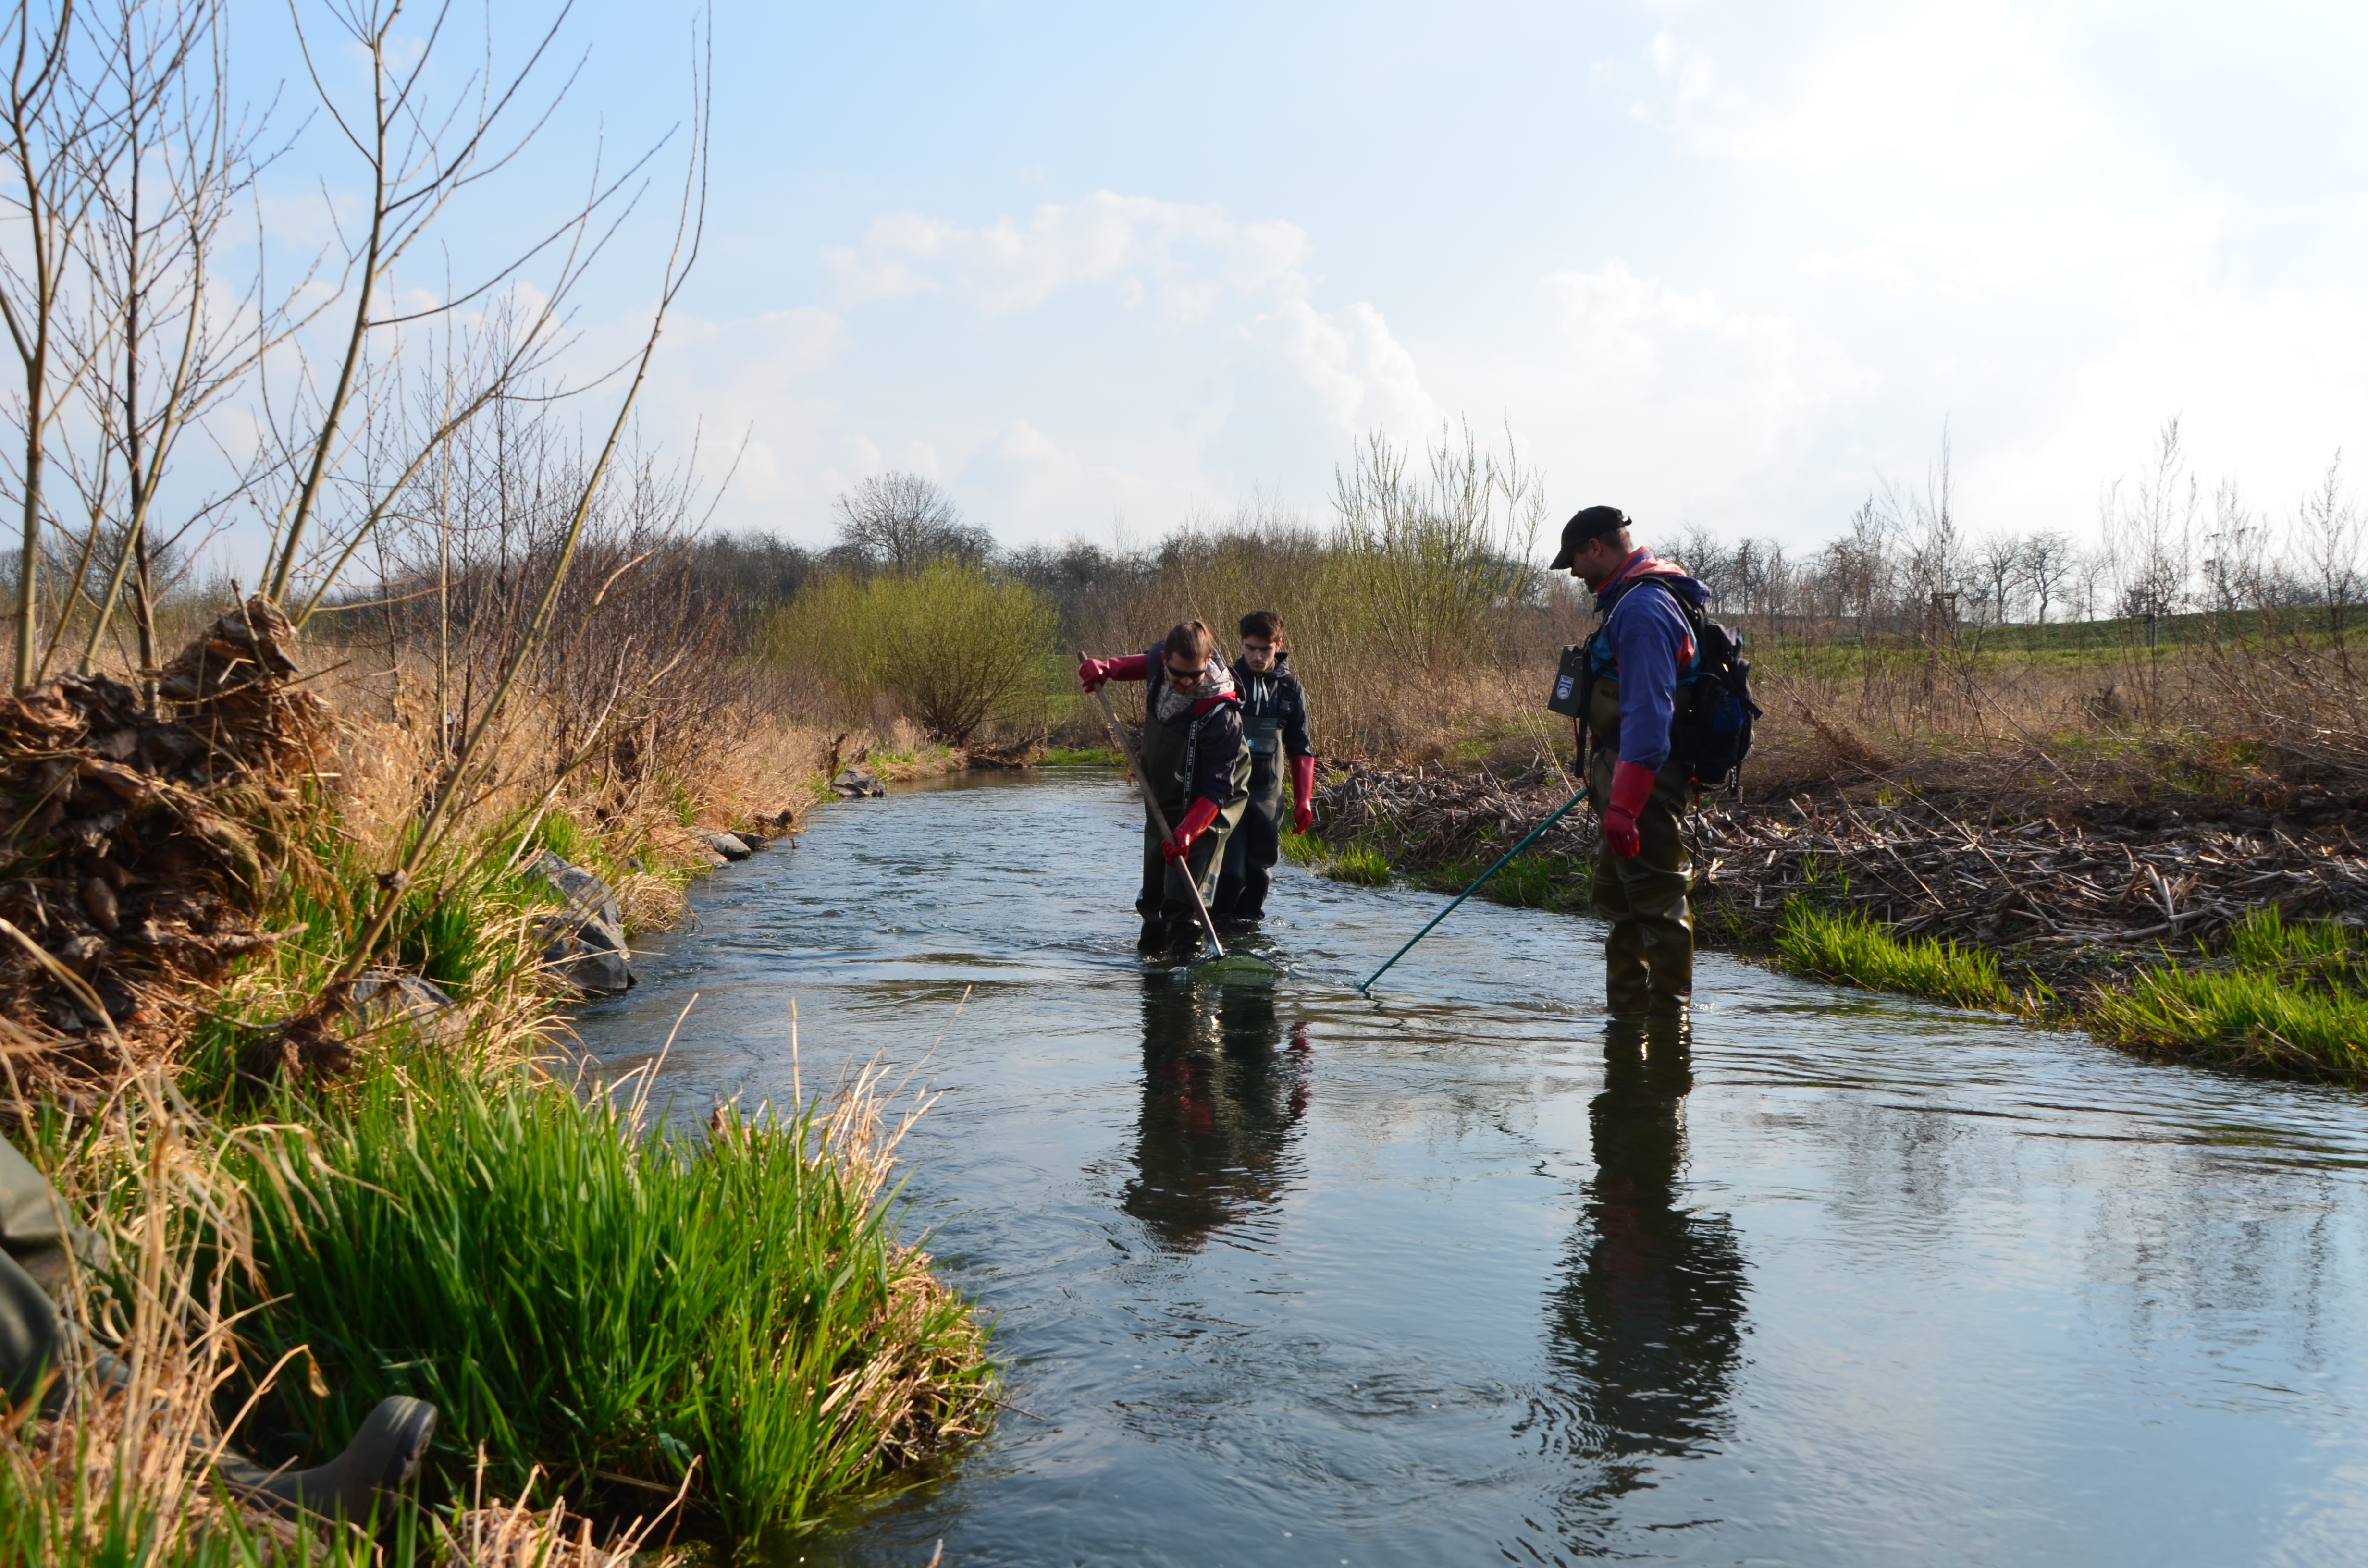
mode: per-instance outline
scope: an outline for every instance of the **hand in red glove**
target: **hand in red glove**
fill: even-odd
[[[1615,856],[1624,858],[1634,858],[1641,851],[1641,839],[1637,826],[1637,817],[1651,795],[1656,777],[1655,770],[1622,759],[1615,764],[1611,796],[1603,813],[1603,836]]]
[[[1295,805],[1294,817],[1294,832],[1303,835],[1310,830],[1314,815],[1314,794],[1315,757],[1311,756],[1293,756],[1290,760]]]
[[[1215,820],[1220,809],[1217,803],[1204,797],[1194,800],[1186,814],[1162,846],[1163,855],[1171,863],[1178,862],[1188,854],[1193,840]]]
[[[1134,681],[1145,678],[1146,657],[1141,653],[1108,660],[1082,658],[1077,673],[1081,687],[1090,693],[1109,679]]]

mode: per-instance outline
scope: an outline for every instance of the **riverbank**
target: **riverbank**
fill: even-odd
[[[528,710],[431,854],[412,852],[443,755],[417,682],[398,669],[316,694],[284,621],[258,601],[222,619],[166,674],[165,714],[147,717],[133,688],[97,678],[40,687],[0,712],[0,769],[22,845],[0,881],[18,937],[0,966],[12,1137],[108,1241],[115,1264],[83,1279],[85,1311],[178,1425],[127,1418],[123,1403],[77,1395],[54,1420],[23,1416],[0,1434],[0,1512],[27,1561],[113,1562],[111,1541],[145,1540],[155,1562],[241,1562],[295,1528],[218,1496],[181,1458],[224,1441],[268,1465],[316,1463],[339,1449],[377,1399],[400,1392],[436,1403],[442,1419],[396,1561],[493,1562],[558,1541],[587,1563],[632,1548],[633,1518],[734,1540],[797,1523],[982,1429],[991,1399],[983,1323],[898,1233],[890,1167],[917,1109],[860,1071],[806,1104],[723,1108],[702,1135],[665,1124],[644,1078],[596,1086],[565,1048],[578,988],[623,985],[633,937],[677,918],[692,879],[794,828],[825,793],[822,738],[764,714],[709,706],[700,734],[627,726],[590,746]],[[369,1543],[320,1537],[321,1561],[362,1561]]]
[[[2357,1082],[2368,1077],[2368,958],[2359,932],[2368,911],[2368,859],[2351,835],[2352,814],[2368,801],[2300,791],[2279,810],[2196,792],[2116,799],[2032,788],[1949,790],[1863,775],[1705,810],[1690,821],[1697,854],[1697,923],[1701,939],[1821,978],[2007,1010],[2085,1028],[2124,1050],[2294,1076]],[[1396,874],[1440,891],[1458,891],[1577,790],[1563,769],[1534,766],[1523,772],[1358,767],[1331,776],[1319,790],[1319,844],[1285,840],[1297,857],[1340,880],[1368,883]],[[1485,895],[1526,906],[1577,910],[1587,904],[1594,825],[1583,810],[1565,817],[1493,880]]]

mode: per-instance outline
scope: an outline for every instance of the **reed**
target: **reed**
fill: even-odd
[[[911,1118],[890,1117],[874,1074],[788,1114],[721,1112],[709,1137],[647,1122],[647,1107],[513,1073],[484,1075],[432,1057],[380,1066],[271,1152],[290,1163],[302,1153],[315,1174],[287,1187],[256,1182],[253,1230],[261,1281],[246,1332],[268,1361],[307,1346],[324,1379],[310,1390],[283,1387],[274,1407],[294,1445],[331,1452],[380,1398],[400,1392],[432,1400],[443,1414],[437,1459],[455,1483],[482,1446],[495,1485],[525,1496],[539,1467],[569,1497],[646,1498],[680,1488],[734,1537],[790,1522],[983,1424],[989,1390],[982,1325],[967,1304],[931,1278],[926,1256],[897,1238],[899,1209],[884,1187],[893,1149]]]

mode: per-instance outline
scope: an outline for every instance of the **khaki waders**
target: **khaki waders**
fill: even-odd
[[[1638,856],[1624,858],[1612,854],[1608,842],[1599,838],[1592,881],[1592,905],[1611,926],[1606,940],[1607,1001],[1611,1014],[1626,1017],[1682,1014],[1690,1004],[1693,960],[1693,929],[1688,903],[1692,866],[1680,828],[1690,789],[1684,767],[1673,756],[1661,768],[1637,824],[1642,846]],[[1588,724],[1597,743],[1589,760],[1588,779],[1599,823],[1603,804],[1610,800],[1614,765],[1618,757],[1619,691],[1617,678],[1599,676],[1593,683]],[[1691,687],[1677,688],[1676,710],[1683,712],[1691,704]]]
[[[1162,852],[1163,838],[1146,813],[1144,842],[1144,878],[1136,910],[1144,920],[1162,919],[1176,931],[1197,931],[1200,920],[1178,867],[1170,867]],[[1190,800],[1185,770],[1190,732],[1179,733],[1153,719],[1143,725],[1141,761],[1171,829],[1181,819]],[[1211,825],[1196,838],[1185,858],[1205,902],[1213,902],[1225,847],[1247,804],[1251,758],[1245,746],[1235,760],[1232,795]]]

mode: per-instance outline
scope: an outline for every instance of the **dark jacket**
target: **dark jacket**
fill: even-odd
[[[1207,798],[1222,807],[1232,801],[1235,793],[1234,767],[1246,744],[1237,695],[1199,700],[1165,726],[1181,735],[1197,731],[1192,739],[1192,764],[1187,800]],[[1145,724],[1157,722],[1158,700],[1167,680],[1163,647],[1156,645],[1147,652]]]
[[[1263,674],[1252,673],[1244,661],[1236,660],[1231,667],[1241,696],[1242,719],[1247,741],[1260,766],[1270,766],[1277,750],[1291,757],[1311,756],[1313,749],[1304,689],[1290,667],[1287,651],[1277,653],[1273,669]]]

